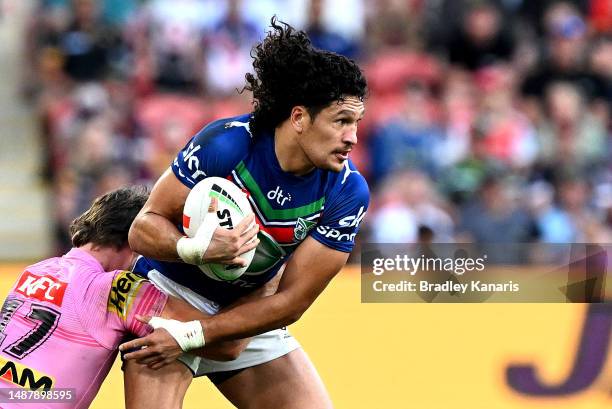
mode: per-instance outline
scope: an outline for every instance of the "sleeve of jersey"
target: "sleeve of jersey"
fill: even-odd
[[[332,195],[326,203],[322,217],[315,229],[311,230],[310,235],[316,240],[333,249],[349,253],[352,251],[355,243],[355,238],[359,230],[359,226],[365,215],[369,204],[369,190],[365,180],[360,174],[355,174],[346,179],[346,183],[341,186],[337,193]]]
[[[247,132],[236,127],[226,128],[227,120],[219,120],[208,125],[195,135],[176,156],[171,167],[178,180],[190,189],[200,181],[207,177],[213,176],[226,177],[241,159],[248,148],[249,137]]]
[[[130,271],[118,271],[115,276],[108,299],[108,304],[109,320],[113,321],[113,326],[121,328],[124,332],[128,332],[141,337],[151,332],[151,328],[147,325],[142,323],[136,319],[136,315],[145,316],[159,316],[167,303],[168,296],[155,287],[152,283]]]

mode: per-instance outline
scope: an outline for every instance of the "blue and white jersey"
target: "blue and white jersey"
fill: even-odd
[[[179,153],[172,164],[173,173],[183,184],[190,188],[203,179],[212,176],[224,177],[234,182],[247,193],[260,227],[259,244],[252,263],[244,275],[233,281],[218,281],[208,277],[196,266],[183,263],[164,262],[143,258],[138,261],[135,271],[144,274],[154,268],[174,281],[223,306],[261,286],[273,277],[299,244],[309,235],[330,248],[344,252],[351,252],[360,223],[365,215],[369,204],[369,191],[366,181],[349,160],[345,162],[344,169],[339,173],[317,169],[303,176],[297,176],[283,171],[276,157],[272,132],[251,136],[248,124],[250,113],[241,116],[215,121],[196,134]]]

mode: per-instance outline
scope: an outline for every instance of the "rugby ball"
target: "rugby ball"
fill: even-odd
[[[210,204],[213,197],[217,198],[218,207],[216,212],[209,215],[216,218],[219,226],[231,230],[246,217],[253,213],[251,206],[245,193],[237,186],[229,180],[218,177],[208,177],[195,185],[187,197],[183,211],[183,230],[188,237],[194,237],[199,228],[207,217]],[[256,250],[254,249],[240,256],[247,261],[247,266],[243,267],[232,265],[209,263],[197,266],[209,277],[219,281],[231,281],[237,279],[246,271],[254,256]]]

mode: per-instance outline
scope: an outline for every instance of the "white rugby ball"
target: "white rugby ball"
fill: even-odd
[[[189,237],[194,237],[207,214],[213,196],[217,198],[218,207],[214,217],[216,217],[220,226],[231,230],[246,217],[253,213],[251,206],[245,193],[237,186],[229,180],[218,177],[208,177],[195,185],[187,197],[183,212],[183,227],[185,234]],[[231,281],[237,279],[246,271],[254,256],[255,248],[240,256],[247,261],[247,266],[228,265],[213,263],[209,263],[197,266],[209,277],[219,281]]]

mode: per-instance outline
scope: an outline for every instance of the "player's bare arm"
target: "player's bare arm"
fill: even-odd
[[[250,338],[234,340],[207,345],[200,349],[191,351],[191,353],[210,359],[221,361],[227,361],[235,359],[247,347]],[[161,315],[162,318],[173,319],[184,321],[206,319],[211,315],[196,309],[180,299],[173,297],[169,297],[165,307]],[[168,356],[168,363],[181,355],[182,351],[177,352],[179,353]]]
[[[348,253],[333,250],[311,238],[307,238],[297,249],[288,263],[279,285],[278,291],[273,295],[232,307],[214,316],[200,321],[204,330],[206,344],[247,337],[292,324],[298,320],[325,288],[331,279],[337,274],[347,261]],[[174,339],[168,332],[159,329],[146,337],[128,342],[121,346],[122,351],[144,347],[148,348],[124,355],[126,359],[135,359],[141,362],[158,367],[170,361],[170,357],[183,352]]]
[[[176,227],[180,222],[180,218],[185,200],[189,192],[188,188],[177,181],[171,171],[167,170],[156,183],[146,203],[135,219],[129,231],[129,239],[130,247],[136,252],[145,256],[166,260],[176,261],[180,259],[176,251],[176,242],[183,236]]]
[[[192,350],[189,352],[213,360],[226,361],[236,359],[249,343],[252,338],[246,338],[210,343],[199,349]],[[139,360],[138,363],[148,365],[153,369],[158,369],[173,362],[184,352],[176,343],[171,335],[165,329],[161,328],[149,334],[161,348],[169,353],[163,355],[163,360],[157,355]],[[198,310],[183,301],[170,296],[161,314],[161,318],[173,319],[185,321],[190,320],[204,320],[214,317],[206,313]],[[227,308],[227,310],[243,305],[264,297],[269,297],[277,292],[280,281],[284,274],[281,270],[275,277],[260,288],[241,298]],[[142,322],[147,322],[151,317],[141,317]],[[121,350],[129,350],[123,346]]]
[[[132,224],[129,234],[130,246],[134,251],[147,257],[169,261],[183,261],[177,251],[177,243],[183,236],[176,226],[180,224],[184,204],[190,189],[178,181],[169,168],[159,179],[155,185],[147,202]],[[245,219],[232,230],[221,228],[216,229],[203,255],[203,262],[211,262],[227,264],[243,264],[244,262],[239,256],[249,251],[257,246],[258,241],[253,239],[258,231],[258,225],[252,226],[255,217],[251,215]]]
[[[308,236],[296,250],[288,262],[275,295],[231,308],[227,311],[202,322],[205,332],[205,342],[216,342],[253,335],[289,325],[297,321],[310,306],[326,287],[331,280],[342,268],[346,264],[349,254],[332,249]]]

